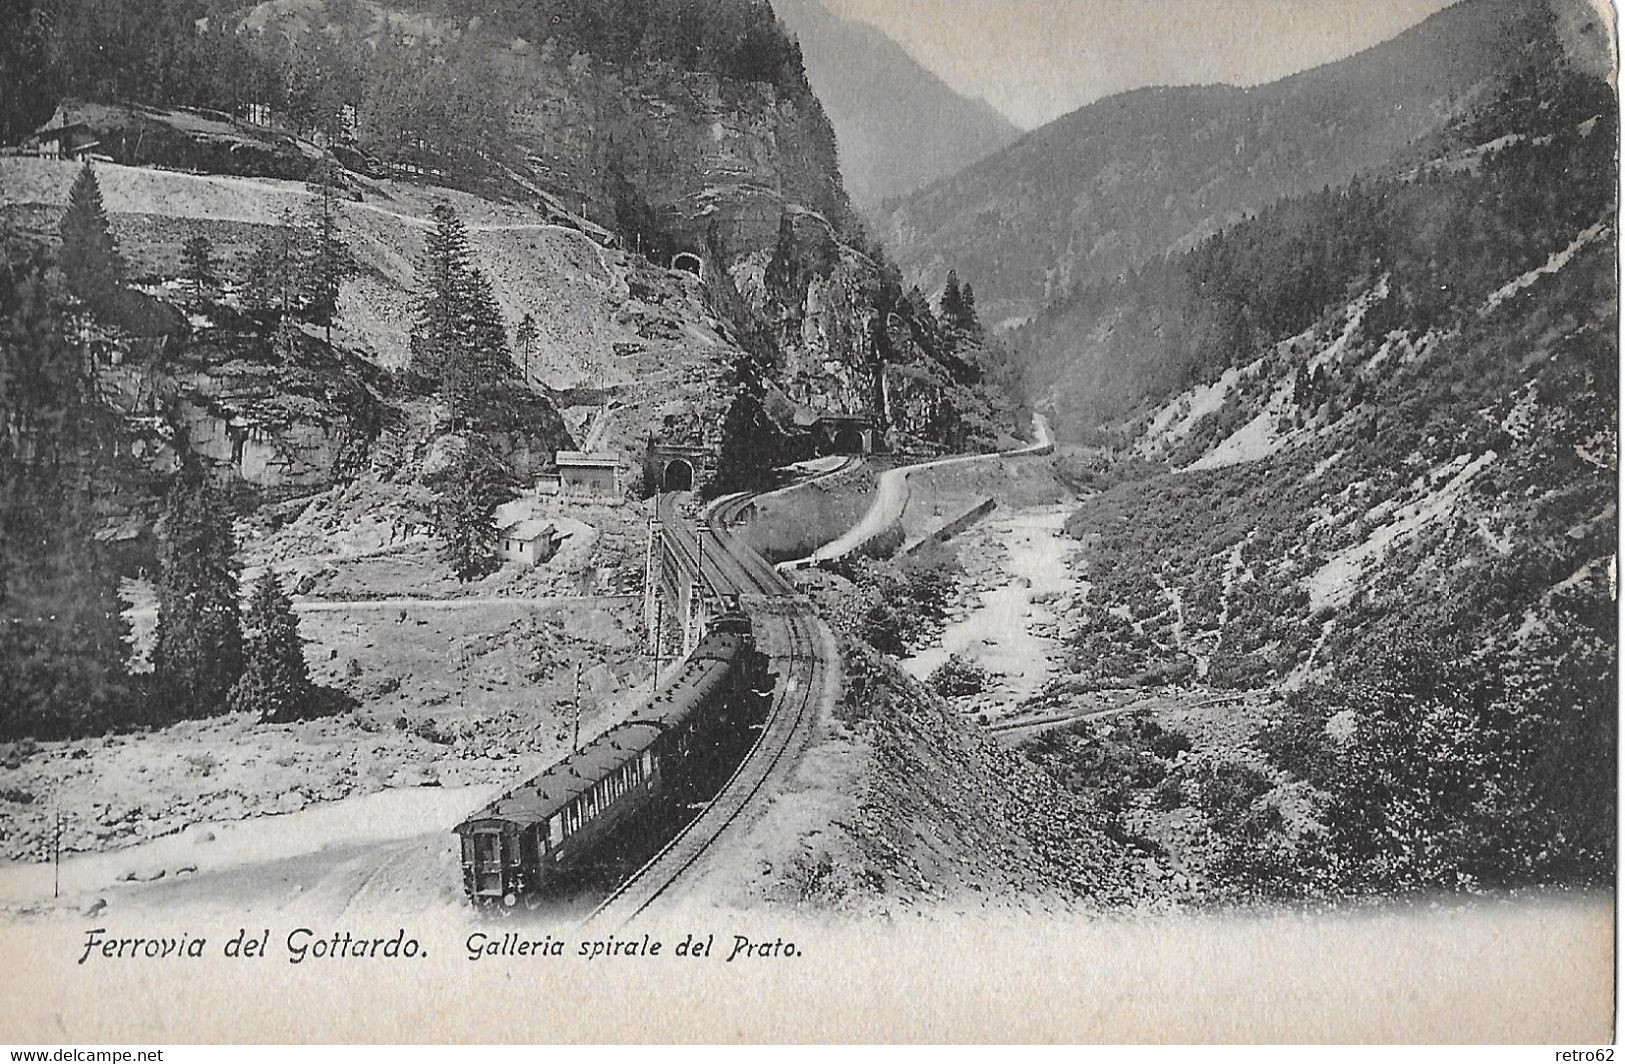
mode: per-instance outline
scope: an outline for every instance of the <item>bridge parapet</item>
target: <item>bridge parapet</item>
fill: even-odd
[[[711,617],[718,611],[718,599],[710,592],[702,573],[706,543],[705,528],[696,533],[693,547],[667,530],[661,522],[652,522],[646,556],[644,591],[644,617],[648,651],[654,651],[662,629],[674,622],[682,635],[682,654],[688,654],[703,636]]]

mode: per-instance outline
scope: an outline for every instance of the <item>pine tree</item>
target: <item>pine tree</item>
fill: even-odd
[[[964,330],[973,334],[980,332],[980,324],[977,317],[974,293],[971,284],[967,281],[962,284],[960,290],[960,316],[957,323]]]
[[[474,445],[465,448],[457,465],[447,476],[438,493],[435,514],[441,541],[441,557],[449,564],[460,581],[468,582],[487,574],[495,568],[495,548],[497,533],[495,522],[496,490],[489,464],[481,460]]]
[[[80,354],[66,340],[62,280],[39,252],[15,263],[0,255],[0,736],[54,738],[97,732],[135,719],[141,708],[126,668],[128,626],[118,594],[118,576],[95,537],[98,518],[94,505],[100,465],[108,459],[112,416],[93,399],[84,376]]]
[[[69,205],[60,223],[59,232],[62,244],[61,263],[72,292],[95,312],[106,312],[122,285],[124,277],[124,264],[110,230],[98,181],[91,163],[87,160],[74,181],[69,194]]]
[[[956,270],[950,270],[948,274],[945,289],[939,303],[939,315],[945,323],[955,324],[962,320],[963,312],[962,294]]]
[[[539,332],[533,315],[527,312],[522,318],[516,330],[515,339],[523,360],[523,378],[527,386],[531,381],[531,356],[539,340]]]
[[[220,284],[212,243],[207,236],[200,233],[189,238],[182,248],[183,282],[195,308],[200,308],[213,299],[218,290]]]
[[[355,274],[357,267],[352,251],[339,231],[337,187],[339,179],[337,169],[330,163],[324,163],[309,184],[316,198],[307,222],[308,267],[304,278],[306,283],[305,302],[312,321],[324,327],[327,342],[331,344],[332,326],[337,314],[339,299],[343,282]]]
[[[441,204],[432,211],[434,223],[418,263],[418,294],[411,337],[411,371],[420,378],[436,382],[442,399],[451,412],[453,428],[462,429],[485,410],[485,399],[515,377],[504,319],[487,276],[473,265],[466,230],[451,208]]]
[[[740,387],[723,420],[716,473],[712,483],[706,486],[706,494],[759,489],[768,483],[775,469],[786,456],[780,431],[766,412],[758,371],[744,358],[734,366],[734,376]]]
[[[271,568],[267,567],[255,585],[248,609],[245,638],[246,648],[243,673],[230,692],[228,704],[232,712],[250,713],[267,722],[280,723],[300,719],[308,714],[311,703],[312,689],[297,620],[290,599]]]
[[[244,286],[244,302],[251,312],[273,324],[295,319],[302,311],[309,284],[310,249],[307,230],[301,225],[294,208],[284,210],[277,223],[268,227],[256,243],[248,268]]]
[[[229,513],[219,492],[211,486],[197,460],[187,457],[168,493],[160,526],[157,638],[152,656],[156,675],[170,701],[171,714],[181,718],[209,716],[223,711],[225,698],[242,673],[242,638],[235,542]]]
[[[13,459],[0,458],[0,567],[6,574],[0,589],[0,735],[57,738],[94,733],[135,720],[140,709],[126,668],[128,627],[118,593],[118,577],[94,537],[94,515],[85,499],[47,471],[30,468]]]
[[[466,230],[450,206],[440,204],[431,211],[433,224],[417,264],[418,291],[410,340],[410,371],[437,384],[444,399],[456,415],[465,405],[465,390],[472,381],[465,327],[468,321],[470,252]]]
[[[467,321],[465,336],[470,349],[470,360],[475,370],[474,393],[478,393],[512,380],[514,370],[505,321],[488,278],[480,269],[471,267],[467,279],[469,295],[466,309]]]

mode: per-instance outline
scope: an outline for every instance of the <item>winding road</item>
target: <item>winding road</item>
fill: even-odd
[[[1033,418],[1035,442],[1009,451],[956,456],[900,467],[881,474],[875,496],[869,509],[860,521],[840,537],[820,548],[808,557],[779,563],[780,570],[800,568],[843,557],[858,549],[883,532],[901,517],[909,498],[909,477],[919,472],[981,461],[1050,453],[1055,448],[1046,416],[1035,412]]]

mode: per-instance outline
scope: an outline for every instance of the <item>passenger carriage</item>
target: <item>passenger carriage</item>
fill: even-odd
[[[725,777],[750,732],[748,710],[763,672],[747,619],[737,614],[719,617],[673,679],[629,720],[612,728],[470,817],[455,829],[460,838],[465,892],[475,904],[510,906],[534,898],[565,873],[585,863],[609,835],[660,809],[709,797]]]

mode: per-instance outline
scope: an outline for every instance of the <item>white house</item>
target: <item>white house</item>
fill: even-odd
[[[506,526],[499,532],[499,551],[503,557],[529,567],[534,567],[552,558],[565,537],[551,522],[539,519],[526,519]]]

